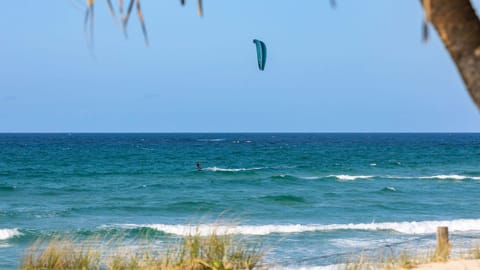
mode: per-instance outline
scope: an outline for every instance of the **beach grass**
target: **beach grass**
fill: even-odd
[[[46,243],[41,240],[36,241],[26,252],[22,260],[20,269],[28,270],[41,269],[49,270],[64,269],[77,269],[81,270],[88,269],[100,269],[100,263],[101,251],[98,249],[92,246],[87,242],[78,242],[71,239],[64,239],[56,238]]]
[[[65,238],[57,238],[46,242],[38,241],[28,249],[22,259],[20,269],[25,270],[84,270],[97,269],[120,270],[152,270],[156,269],[175,270],[246,270],[263,268],[261,262],[265,252],[264,248],[258,244],[246,242],[232,235],[220,235],[213,232],[205,237],[197,234],[187,236],[175,243],[165,251],[151,247],[127,248],[123,247],[120,241],[104,241],[80,240]]]
[[[172,270],[236,270],[265,269],[270,268],[263,261],[266,250],[263,244],[245,241],[237,236],[228,234],[219,234],[214,231],[207,235],[202,235],[198,231],[170,243],[169,247],[160,249],[148,245],[151,241],[136,245],[120,240],[85,239],[81,240],[57,237],[46,241],[36,241],[25,253],[21,262],[21,270],[122,270],[155,270],[159,269]],[[418,253],[411,250],[396,251],[392,250],[385,250],[376,255],[372,254],[367,255],[361,254],[354,255],[345,262],[338,265],[338,270],[367,270],[380,269],[384,270],[405,269],[413,269],[422,265],[432,263],[443,263],[456,258],[451,258],[449,245],[448,250],[437,250]],[[463,260],[480,259],[480,246],[477,246],[466,251],[459,259]]]

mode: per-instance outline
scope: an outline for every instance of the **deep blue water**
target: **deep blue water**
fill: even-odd
[[[0,269],[15,269],[25,248],[38,237],[47,238],[53,235],[85,236],[125,234],[132,238],[147,231],[152,241],[167,242],[182,235],[190,224],[199,224],[206,230],[224,221],[237,234],[272,245],[267,260],[289,267],[327,265],[339,261],[335,254],[380,248],[388,244],[428,248],[433,244],[436,225],[448,225],[454,241],[477,236],[480,230],[480,134],[333,134],[0,134]],[[196,162],[200,162],[203,170],[197,171]]]

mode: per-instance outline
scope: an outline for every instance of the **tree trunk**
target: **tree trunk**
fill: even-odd
[[[424,5],[430,3],[430,7],[426,7],[426,11],[429,9],[431,21],[454,61],[465,83],[469,93],[478,108],[480,108],[480,21],[475,12],[470,0],[423,0]]]

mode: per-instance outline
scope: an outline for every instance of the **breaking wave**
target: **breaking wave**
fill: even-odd
[[[358,176],[350,175],[330,175],[327,177],[334,177],[338,179],[339,180],[350,181],[358,179],[367,179],[372,178],[375,176],[369,175],[356,175]]]
[[[245,168],[227,168],[213,167],[203,168],[204,171],[219,172],[233,172],[248,171],[261,170],[265,168],[263,167]]]
[[[319,225],[319,224],[306,225],[300,224],[274,225],[247,225],[229,226],[213,224],[187,225],[151,224],[142,224],[144,225],[131,224],[115,225],[126,229],[149,228],[157,230],[168,234],[183,235],[181,236],[196,234],[204,236],[214,233],[221,235],[230,234],[253,235],[286,234],[310,232],[341,230],[392,231],[404,234],[431,234],[436,232],[438,226],[448,226],[450,232],[457,232],[480,231],[480,219],[458,219],[460,220],[442,221],[396,222],[374,223],[342,224]]]
[[[221,142],[226,140],[227,139],[219,138],[216,138],[212,139],[197,139],[197,141],[202,142]]]
[[[19,230],[15,228],[16,229],[0,229],[0,240],[5,240],[18,236],[22,235],[20,231]]]
[[[435,179],[446,180],[450,179],[455,180],[463,180],[467,179],[480,180],[480,177],[469,176],[461,175],[456,175],[452,174],[454,175],[441,175],[425,176],[419,177],[417,178],[424,179]]]

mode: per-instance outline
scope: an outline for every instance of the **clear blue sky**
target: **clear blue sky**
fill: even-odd
[[[84,39],[83,26],[84,11],[77,8],[84,2],[75,0],[24,0],[3,2],[0,21],[0,132],[268,132],[272,131],[299,132],[351,132],[480,131],[480,115],[468,95],[454,65],[435,32],[431,31],[432,38],[428,44],[421,43],[422,12],[418,0],[370,0],[366,1],[338,0],[338,7],[331,10],[328,0],[294,0],[242,1],[204,0],[205,17],[201,18],[196,15],[196,1],[188,1],[183,9],[177,0],[142,0],[151,43],[150,49],[144,47],[138,20],[132,16],[127,42],[109,15],[105,1],[96,0],[95,59],[90,56]],[[265,72],[258,72],[253,38],[264,40],[269,48]]]

